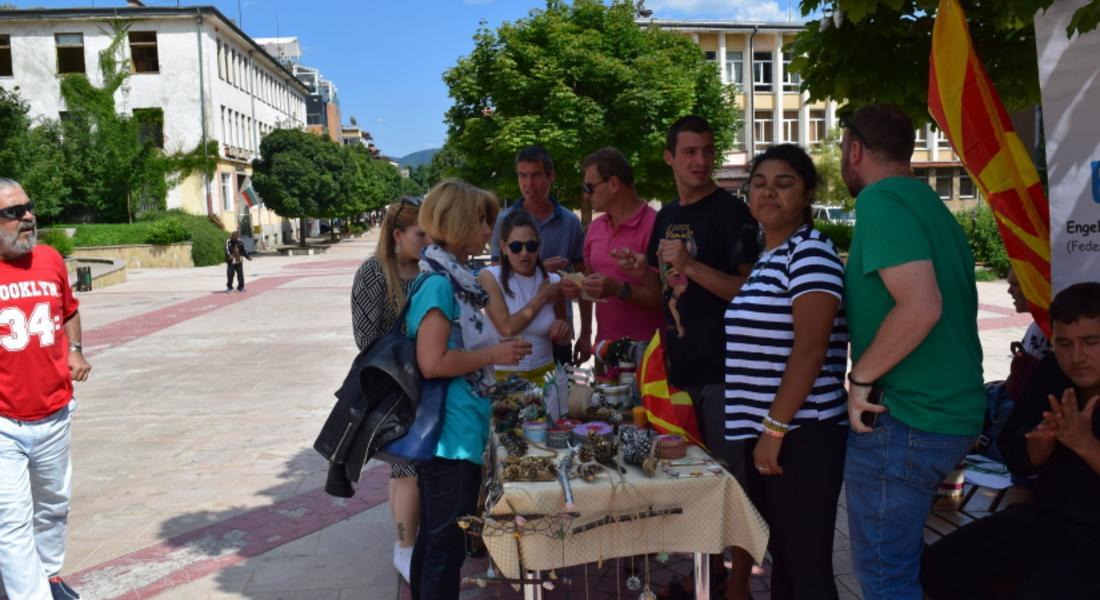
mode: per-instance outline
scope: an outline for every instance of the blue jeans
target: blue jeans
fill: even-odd
[[[70,417],[77,403],[73,400],[69,405],[38,421],[20,421],[0,416],[0,571],[8,599],[17,600],[48,600],[52,597],[47,579],[60,571],[64,562],[67,521],[71,491],[70,434]]]
[[[922,600],[922,590],[919,582],[920,562],[923,545],[923,528],[940,484],[972,447],[975,438],[971,436],[930,433],[912,428],[884,412],[872,433],[849,432],[844,475],[853,567],[865,600]]]
[[[460,588],[460,570],[466,557],[465,532],[456,524],[459,518],[475,514],[482,475],[482,466],[468,461],[437,458],[416,466],[420,501],[420,521],[411,561],[411,595],[414,600],[458,600]]]

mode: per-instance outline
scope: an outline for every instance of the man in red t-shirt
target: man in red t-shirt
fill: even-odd
[[[71,468],[69,460],[70,416],[75,406],[72,381],[85,381],[91,368],[82,353],[78,303],[69,285],[67,269],[61,256],[49,246],[36,246],[36,222],[33,205],[18,182],[0,177],[0,572],[8,598],[23,600],[71,599],[81,597],[58,576],[65,556],[65,538],[70,496]]]

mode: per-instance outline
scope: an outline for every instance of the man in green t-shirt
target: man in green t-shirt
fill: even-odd
[[[914,124],[899,108],[885,104],[864,107],[842,121],[842,175],[856,202],[856,226],[845,274],[845,296],[853,365],[850,373],[849,416],[853,432],[849,436],[845,469],[845,483],[854,568],[865,599],[920,600],[919,564],[923,543],[922,528],[940,483],[972,446],[983,425],[984,403],[981,348],[976,327],[977,299],[973,260],[965,235],[936,192],[914,177],[910,163],[914,142]]]

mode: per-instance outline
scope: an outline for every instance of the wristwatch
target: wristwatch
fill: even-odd
[[[82,343],[73,341],[69,345],[69,350],[71,351],[82,352]]]
[[[620,299],[625,300],[629,299],[632,293],[631,287],[629,282],[624,281],[621,286],[619,292],[618,290],[617,297]]]

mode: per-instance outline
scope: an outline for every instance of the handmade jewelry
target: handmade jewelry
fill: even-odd
[[[770,436],[780,438],[784,437],[790,430],[790,425],[779,421],[773,418],[769,415],[765,415],[762,421],[763,432]]]

